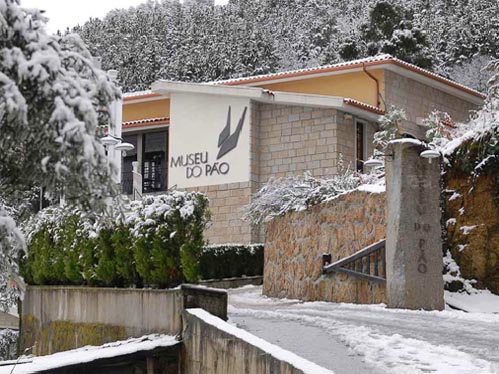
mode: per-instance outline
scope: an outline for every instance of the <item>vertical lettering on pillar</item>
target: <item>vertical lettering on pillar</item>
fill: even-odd
[[[424,236],[431,231],[431,225],[424,222],[424,206],[425,192],[426,188],[430,182],[426,180],[425,176],[424,167],[420,161],[416,163],[417,194],[416,207],[416,220],[414,224],[414,228],[415,232]],[[417,271],[421,274],[426,274],[428,270],[427,261],[425,252],[427,248],[427,241],[419,237],[417,245],[418,254],[417,265]]]

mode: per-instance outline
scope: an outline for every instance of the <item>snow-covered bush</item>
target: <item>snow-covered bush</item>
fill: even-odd
[[[291,211],[302,211],[314,205],[327,201],[341,193],[354,189],[363,184],[368,184],[383,183],[380,179],[380,175],[375,172],[371,174],[363,174],[349,170],[351,169],[342,170],[340,159],[340,174],[325,178],[319,178],[313,177],[310,173],[306,173],[302,176],[295,176],[285,177],[278,179],[272,179],[259,190],[253,197],[252,201],[244,209],[244,219],[255,225],[269,221],[274,217],[279,216]]]
[[[107,216],[87,214],[75,207],[51,207],[41,211],[27,223],[24,229],[27,240],[28,252],[23,265],[23,273],[28,283],[41,284],[78,284],[116,286],[139,286],[144,284],[165,287],[180,283],[184,278],[190,281],[197,280],[199,256],[204,243],[203,232],[209,220],[208,201],[205,195],[200,193],[173,191],[163,195],[148,196],[142,201],[136,201],[124,204],[123,209],[107,212]]]

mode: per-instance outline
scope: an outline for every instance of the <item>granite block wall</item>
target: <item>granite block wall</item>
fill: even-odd
[[[405,130],[415,136],[424,137],[425,133],[424,127],[416,125],[418,118],[426,118],[432,111],[437,110],[449,113],[455,121],[465,121],[469,118],[470,111],[478,109],[476,105],[440,90],[426,85],[388,70],[384,73],[385,101],[388,107],[392,105],[396,107],[405,109],[407,116],[407,120],[403,125]]]
[[[188,191],[200,191],[206,193],[210,201],[209,205],[212,215],[212,224],[205,232],[205,238],[211,244],[237,243],[246,244],[258,241],[258,230],[252,227],[249,223],[242,220],[242,208],[249,203],[253,191],[252,182],[245,182],[243,183],[236,183],[189,188]]]
[[[355,125],[353,117],[335,109],[280,105],[262,104],[256,104],[255,117],[258,121],[258,134],[256,135],[258,144],[257,155],[258,167],[254,168],[255,179],[261,184],[265,183],[272,177],[277,178],[285,176],[302,174],[309,170],[313,176],[329,176],[338,173],[338,159],[341,152],[346,165],[355,166],[354,157]],[[375,126],[365,121],[368,139],[372,139]],[[372,153],[371,141],[368,141],[368,154]]]
[[[378,284],[341,274],[322,275],[322,254],[331,253],[333,262],[346,257],[367,246],[385,238],[386,234],[386,219],[385,194],[356,191],[339,196],[330,202],[317,205],[306,211],[289,213],[281,217],[277,217],[268,223],[265,245],[265,258],[263,291],[265,295],[274,297],[298,299],[309,301],[325,301],[359,303],[375,303],[386,302],[385,285]]]

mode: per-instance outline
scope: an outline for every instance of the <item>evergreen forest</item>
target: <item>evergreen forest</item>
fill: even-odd
[[[65,32],[76,32],[83,38],[93,55],[101,57],[102,69],[118,69],[124,92],[145,89],[157,79],[188,81],[211,81],[330,64],[383,53],[387,53],[482,91],[487,89],[488,73],[483,69],[491,59],[499,57],[499,2],[495,0],[408,0],[403,2],[392,0],[232,0],[225,5],[217,5],[205,0],[192,0],[181,3],[177,0],[150,0],[139,6],[111,11],[102,19],[92,19]]]

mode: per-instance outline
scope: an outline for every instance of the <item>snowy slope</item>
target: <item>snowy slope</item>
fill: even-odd
[[[345,360],[345,350],[353,359],[362,361],[367,368],[366,373],[394,373],[486,374],[499,373],[499,314],[467,313],[451,310],[439,312],[432,312],[388,309],[383,305],[361,305],[320,302],[305,302],[267,298],[261,295],[261,287],[249,286],[230,291],[229,312],[230,321],[269,341],[341,374],[351,373]],[[324,334],[329,335],[329,342],[324,338]]]

